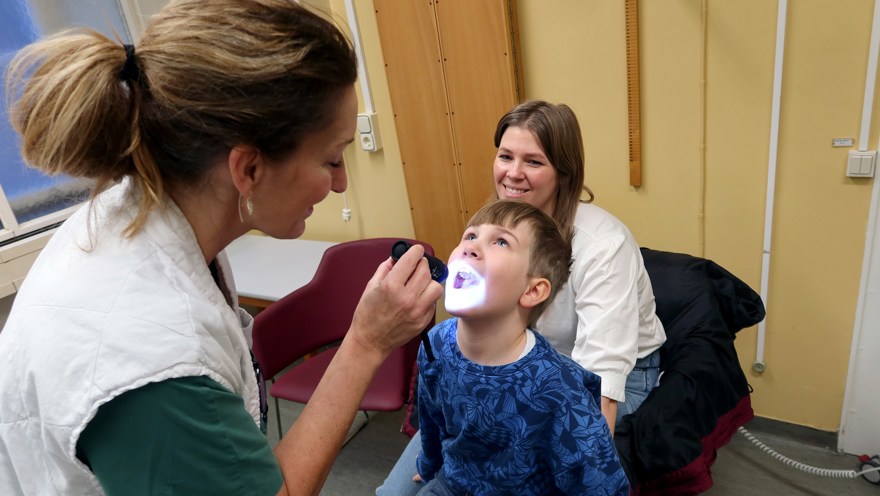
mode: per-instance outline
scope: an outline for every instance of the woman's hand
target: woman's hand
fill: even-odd
[[[355,312],[349,333],[349,337],[365,348],[374,349],[384,356],[411,339],[424,329],[434,314],[436,302],[444,292],[442,286],[431,279],[428,265],[423,256],[424,248],[419,245],[413,245],[395,264],[390,258],[381,264],[372,278],[368,283]]]
[[[421,246],[414,246],[394,264],[390,258],[381,264],[367,285],[355,312],[351,327],[308,403],[289,432],[276,447],[275,452],[286,483],[277,494],[318,494],[330,470],[360,403],[376,372],[390,352],[410,340],[426,327],[434,312],[436,303],[443,291],[441,285],[431,280],[427,262],[421,255],[425,252]]]
[[[614,433],[616,426],[616,419],[618,406],[617,401],[601,395],[601,411],[607,422],[612,438],[614,437]]]

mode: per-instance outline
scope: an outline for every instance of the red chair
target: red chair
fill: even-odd
[[[267,393],[274,398],[279,437],[282,432],[278,398],[303,404],[308,402],[350,326],[354,311],[366,286],[379,264],[390,257],[392,245],[401,238],[375,238],[341,243],[327,249],[311,282],[270,305],[255,317],[253,333],[253,352],[261,367],[265,380],[273,379]],[[361,411],[398,411],[409,400],[410,386],[420,341],[418,336],[405,345],[393,351],[379,369],[359,406]],[[420,243],[431,256],[434,252],[429,245],[415,240],[405,240],[411,244]],[[432,318],[426,329],[430,329],[436,321]]]

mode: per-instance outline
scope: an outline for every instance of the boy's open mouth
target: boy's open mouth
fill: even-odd
[[[466,268],[460,268],[456,273],[453,283],[453,287],[456,289],[461,289],[471,287],[477,285],[478,279],[475,274]]]

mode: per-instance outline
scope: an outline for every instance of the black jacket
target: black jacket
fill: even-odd
[[[661,348],[661,378],[659,384],[635,413],[622,418],[615,429],[615,441],[621,461],[636,494],[696,494],[707,490],[712,484],[709,468],[714,461],[716,450],[728,442],[737,428],[753,418],[749,395],[750,389],[739,363],[734,345],[735,333],[764,319],[765,310],[760,296],[741,280],[712,261],[684,254],[664,252],[642,248],[642,253],[655,295],[658,315],[665,327],[668,339]]]

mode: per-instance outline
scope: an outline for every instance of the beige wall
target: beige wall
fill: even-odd
[[[706,56],[701,56],[702,4],[700,0],[641,2],[645,185],[639,192],[627,186],[625,172],[626,145],[619,136],[609,143],[603,116],[592,116],[585,132],[588,146],[588,175],[601,203],[628,223],[643,245],[706,254],[759,289],[763,235],[777,3],[763,1],[706,1]],[[756,336],[754,329],[741,332],[738,342],[741,361],[755,390],[753,401],[758,414],[828,430],[838,429],[847,369],[872,181],[844,178],[846,150],[830,148],[832,136],[858,136],[873,1],[851,1],[842,12],[834,1],[791,2],[787,28],[765,361],[768,369],[762,376],[751,372]],[[582,48],[586,53],[604,53],[603,45],[623,43],[623,8],[599,10],[600,1],[579,4],[582,16],[565,15],[573,1],[554,9],[523,0],[520,23],[525,32],[541,38],[540,44],[524,41],[528,96],[567,101],[582,98],[581,117],[593,111],[618,116],[621,123],[625,110],[625,73],[622,61],[574,69],[556,65],[548,47],[559,41],[552,33],[575,31],[602,33],[603,43]],[[590,78],[582,88],[569,92],[543,83],[535,73],[561,73],[574,79]],[[557,25],[557,30],[531,30],[531,18]],[[604,98],[619,102],[611,111],[589,100]],[[701,162],[700,140],[705,133],[705,168]],[[603,75],[600,83],[590,86],[594,71]],[[700,82],[705,73],[706,97],[701,99]],[[704,195],[705,224],[701,227],[700,206]],[[873,128],[871,147],[876,148],[877,127]],[[705,195],[700,190],[705,177]]]
[[[758,289],[760,285],[777,5],[765,0],[669,0],[640,2],[644,175],[641,189],[628,186],[627,160],[626,81],[623,2],[600,0],[519,0],[519,18],[527,96],[571,104],[581,120],[587,151],[587,177],[599,203],[626,221],[643,246],[699,254],[715,260]],[[845,178],[846,149],[831,148],[831,137],[850,136],[858,139],[873,0],[848,0],[845,10],[834,0],[790,2],[787,30],[765,360],[768,369],[761,376],[750,371],[755,354],[756,329],[742,331],[737,342],[742,364],[754,389],[753,401],[757,414],[831,431],[839,427],[862,259],[872,180]],[[385,143],[384,158],[354,152],[350,163],[357,203],[392,202],[407,204],[395,141],[371,1],[356,1]],[[333,204],[306,234],[331,239],[350,235],[336,220],[339,205]],[[363,235],[411,228],[408,219],[391,219],[378,209],[360,213],[366,218],[383,215],[373,223],[364,221]],[[875,122],[870,138],[874,149],[879,128]],[[342,12],[342,0],[330,2]]]
[[[640,2],[644,184],[639,190],[627,185],[626,86],[623,1],[519,1],[527,96],[571,103],[581,118],[587,151],[587,177],[599,203],[628,223],[642,245],[712,257],[758,290],[760,279],[769,141],[777,3],[764,0],[730,1],[671,0]],[[872,180],[845,178],[846,149],[831,148],[832,136],[858,137],[873,1],[848,1],[846,10],[833,0],[789,2],[782,101],[765,358],[767,369],[761,376],[750,370],[755,355],[756,329],[741,331],[737,344],[743,366],[754,389],[753,401],[757,414],[832,431],[839,427],[868,215]],[[870,146],[875,150],[878,128],[874,125]],[[705,77],[705,98],[700,90]]]
[[[628,185],[624,17],[623,2],[603,0],[518,0],[527,97],[569,103],[579,115],[587,149],[587,177],[599,203],[627,223],[643,246],[703,255],[720,263],[758,290],[760,284],[777,4],[766,0],[657,0],[641,2],[643,187],[636,189]],[[740,332],[737,343],[743,367],[754,389],[753,402],[757,414],[831,431],[839,427],[860,275],[872,180],[845,178],[846,149],[830,148],[832,137],[858,137],[873,4],[873,0],[847,0],[845,9],[838,0],[804,0],[789,2],[765,361],[768,369],[761,376],[751,372],[756,340],[755,328]],[[317,208],[304,237],[312,239],[342,240],[376,236],[411,236],[413,231],[372,1],[355,0],[371,83],[384,146],[381,152],[371,155],[353,147],[345,153],[350,177],[349,202],[354,212],[350,224],[341,221],[342,200],[335,194]],[[329,6],[344,23],[344,0],[314,0]],[[870,147],[876,150],[880,104],[875,105]]]
[[[359,17],[359,24],[365,56],[366,69],[370,79],[373,104],[378,115],[379,125],[383,147],[379,152],[369,153],[362,150],[356,145],[351,145],[345,153],[349,184],[346,194],[352,213],[351,221],[345,224],[341,217],[343,203],[341,195],[334,194],[317,206],[304,235],[308,239],[340,241],[370,237],[413,237],[414,233],[395,128],[376,21],[371,1],[355,1]],[[306,3],[330,5],[333,16],[341,26],[347,26],[344,0],[312,0]],[[361,86],[356,85],[360,101],[359,111],[363,113],[364,107]]]

